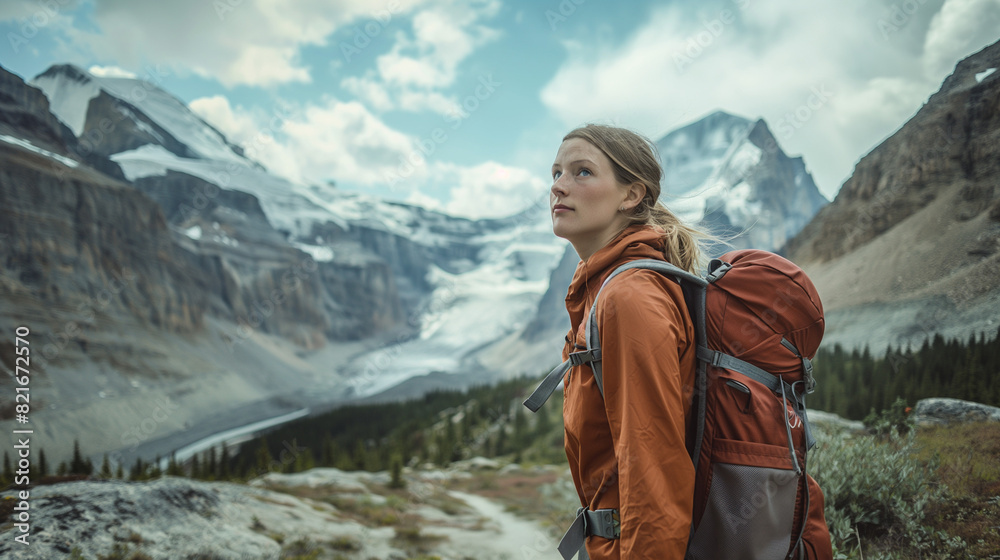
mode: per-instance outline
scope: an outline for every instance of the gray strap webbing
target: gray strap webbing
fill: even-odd
[[[569,560],[579,552],[581,553],[581,559],[585,557],[585,544],[587,536],[597,536],[612,540],[620,538],[620,517],[617,509],[603,509],[592,511],[583,506],[577,512],[577,516],[559,543],[558,550],[565,560]]]
[[[782,390],[782,385],[788,385],[779,378],[752,364],[729,355],[703,347],[699,347],[697,351],[698,358],[716,367],[732,370],[745,375],[764,385],[776,394],[781,394]]]
[[[597,358],[591,362],[591,368],[595,377],[597,385],[603,398],[604,395],[602,366],[600,362],[600,340],[596,314],[597,303],[600,299],[600,295],[611,280],[621,273],[631,269],[644,269],[653,270],[665,275],[672,276],[683,282],[690,282],[701,287],[707,286],[708,281],[665,261],[653,259],[639,259],[624,264],[615,269],[605,280],[600,288],[590,311],[586,333],[586,345],[589,350],[597,352]]]
[[[777,377],[754,365],[729,355],[703,347],[699,347],[697,353],[698,358],[712,365],[740,373],[766,386],[774,393],[782,396],[783,400],[792,402],[795,410],[802,419],[807,450],[812,448],[816,442],[811,432],[805,405],[805,395],[794,390],[794,386],[787,383]],[[799,470],[796,461],[796,470]],[[792,454],[794,458],[794,448]]]
[[[815,389],[816,382],[813,376],[813,367],[811,361],[807,358],[803,356],[793,344],[783,337],[780,342],[785,348],[789,350],[798,358],[802,361],[804,378],[806,383],[805,388],[805,393],[812,393]]]
[[[541,406],[545,403],[555,390],[571,366],[570,359],[562,363],[551,371],[542,381],[527,399],[523,402],[524,406],[533,412],[537,412]]]

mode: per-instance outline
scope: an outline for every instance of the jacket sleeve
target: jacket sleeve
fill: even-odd
[[[685,414],[688,409],[693,372],[681,371],[681,363],[692,364],[690,357],[683,359],[684,354],[693,352],[693,331],[680,288],[677,284],[653,271],[638,270],[616,278],[600,296],[603,304],[598,306],[598,323],[602,345],[602,364],[605,405],[617,461],[621,524],[621,559],[683,559],[689,535],[694,489],[694,468],[685,446]]]

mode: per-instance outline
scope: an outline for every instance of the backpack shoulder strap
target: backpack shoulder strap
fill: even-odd
[[[654,259],[639,259],[619,266],[606,278],[598,292],[590,312],[586,332],[586,350],[569,354],[569,358],[551,371],[523,403],[530,410],[535,413],[548,399],[558,386],[571,366],[585,364],[590,364],[599,389],[603,398],[603,375],[601,367],[601,356],[600,339],[596,316],[596,309],[601,293],[612,279],[626,270],[637,268],[653,270],[667,276],[676,278],[681,284],[688,309],[695,325],[697,346],[701,347],[705,346],[705,303],[704,290],[708,283],[714,279],[711,274],[708,279],[702,278],[665,261]],[[724,269],[717,277],[725,273]],[[701,382],[699,375],[699,388]]]
[[[578,353],[580,362],[590,364],[599,389],[603,398],[603,374],[601,364],[600,337],[597,323],[596,310],[600,295],[614,277],[627,270],[637,268],[653,270],[666,276],[676,278],[681,285],[689,312],[695,325],[697,346],[704,346],[705,336],[705,306],[704,291],[709,281],[665,261],[653,259],[641,259],[626,263],[618,267],[603,283],[590,311],[586,333],[586,351]]]

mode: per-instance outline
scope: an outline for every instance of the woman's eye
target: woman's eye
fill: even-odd
[[[592,174],[591,173],[588,169],[584,168],[582,168],[579,173],[581,175],[585,176],[589,176]]]
[[[560,171],[557,171],[553,172],[553,180],[559,180],[557,179],[561,176],[561,172]]]

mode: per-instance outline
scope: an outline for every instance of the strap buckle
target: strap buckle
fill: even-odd
[[[585,351],[576,352],[568,354],[569,360],[573,366],[577,366],[597,361],[601,361],[601,352],[599,348],[597,349],[589,349]]]

